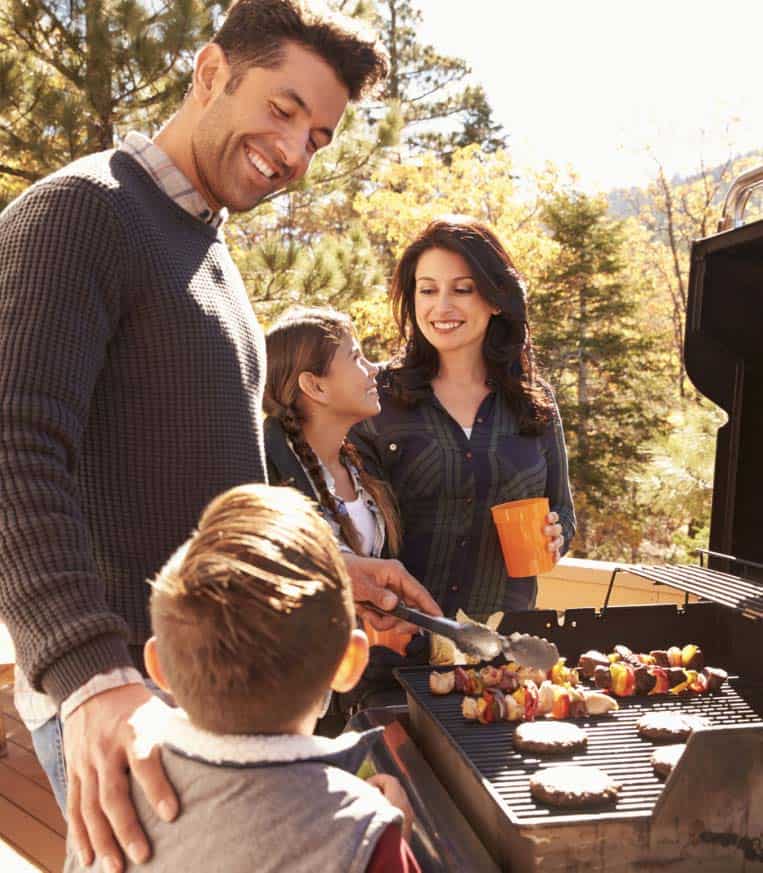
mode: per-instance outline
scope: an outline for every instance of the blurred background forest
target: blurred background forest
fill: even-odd
[[[468,64],[418,40],[419,11],[412,0],[333,0],[336,7],[372,22],[388,46],[392,70],[383,95],[346,113],[340,137],[316,159],[306,180],[227,224],[228,239],[263,324],[292,304],[329,304],[351,312],[370,358],[385,360],[397,351],[386,298],[387,281],[400,250],[429,219],[443,212],[470,213],[494,225],[528,282],[532,331],[542,372],[557,392],[568,441],[571,474],[580,526],[572,551],[576,556],[630,561],[685,560],[694,547],[707,545],[715,435],[725,416],[695,392],[682,366],[682,345],[691,241],[715,231],[724,194],[736,174],[763,161],[763,153],[730,154],[725,162],[686,178],[668,177],[657,153],[650,185],[593,196],[580,190],[573,171],[549,165],[540,170],[521,167],[512,160],[512,133],[496,122],[484,89],[472,81]],[[0,208],[33,182],[85,153],[111,147],[132,128],[152,135],[184,98],[195,50],[209,37],[228,3],[205,0],[0,0]]]

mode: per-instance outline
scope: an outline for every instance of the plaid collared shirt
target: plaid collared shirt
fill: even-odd
[[[150,175],[158,187],[187,212],[216,229],[227,219],[228,213],[225,207],[215,213],[204,198],[161,148],[145,136],[132,130],[127,135],[119,148],[135,159]]]
[[[553,421],[540,436],[520,436],[517,419],[500,393],[493,392],[481,403],[469,438],[431,392],[413,408],[404,407],[393,399],[390,388],[380,383],[381,414],[354,427],[351,438],[363,456],[368,472],[388,481],[399,503],[403,528],[403,546],[399,558],[407,568],[433,595],[446,615],[453,616],[459,607],[475,618],[484,620],[493,611],[533,607],[536,579],[509,580],[489,507],[506,501],[548,495],[551,510],[559,514],[567,550],[575,529],[575,517],[568,478],[566,449],[559,413],[554,403]]]

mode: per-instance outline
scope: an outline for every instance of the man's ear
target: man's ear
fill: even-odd
[[[152,636],[146,642],[144,648],[144,659],[147,671],[151,679],[164,691],[168,693],[172,693],[162,668],[159,660],[156,642],[156,637]]]
[[[207,43],[196,55],[193,74],[193,93],[200,105],[205,106],[215,97],[224,90],[225,85],[230,77],[230,67],[224,52],[220,46],[215,43]]]
[[[327,400],[326,393],[319,377],[308,371],[302,371],[298,377],[298,383],[301,390],[308,398],[319,404],[326,404]]]
[[[368,663],[369,655],[369,645],[367,636],[362,629],[353,629],[347,648],[334,676],[331,686],[332,690],[341,693],[347,692],[354,688],[362,675]]]

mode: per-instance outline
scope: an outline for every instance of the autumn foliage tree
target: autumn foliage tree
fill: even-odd
[[[653,393],[656,374],[653,339],[639,326],[639,289],[626,281],[623,226],[608,217],[606,200],[562,189],[546,201],[541,217],[557,247],[531,298],[535,319],[535,334],[543,367],[556,391],[570,447],[570,473],[577,501],[579,525],[575,553],[587,555],[594,527],[608,515],[617,513],[618,502],[633,488],[634,479],[647,460],[644,444],[666,429],[666,412],[658,401],[646,399]]]

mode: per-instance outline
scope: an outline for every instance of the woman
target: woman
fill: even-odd
[[[357,426],[351,433],[369,469],[390,484],[399,504],[404,535],[399,556],[405,567],[428,588],[447,616],[461,608],[479,620],[498,610],[533,609],[537,591],[536,578],[508,579],[489,507],[510,500],[548,495],[551,509],[544,532],[556,560],[567,550],[575,528],[563,432],[553,394],[535,373],[524,285],[507,252],[491,230],[472,218],[456,216],[433,221],[405,251],[392,279],[391,301],[405,352],[379,375],[381,414]]]

